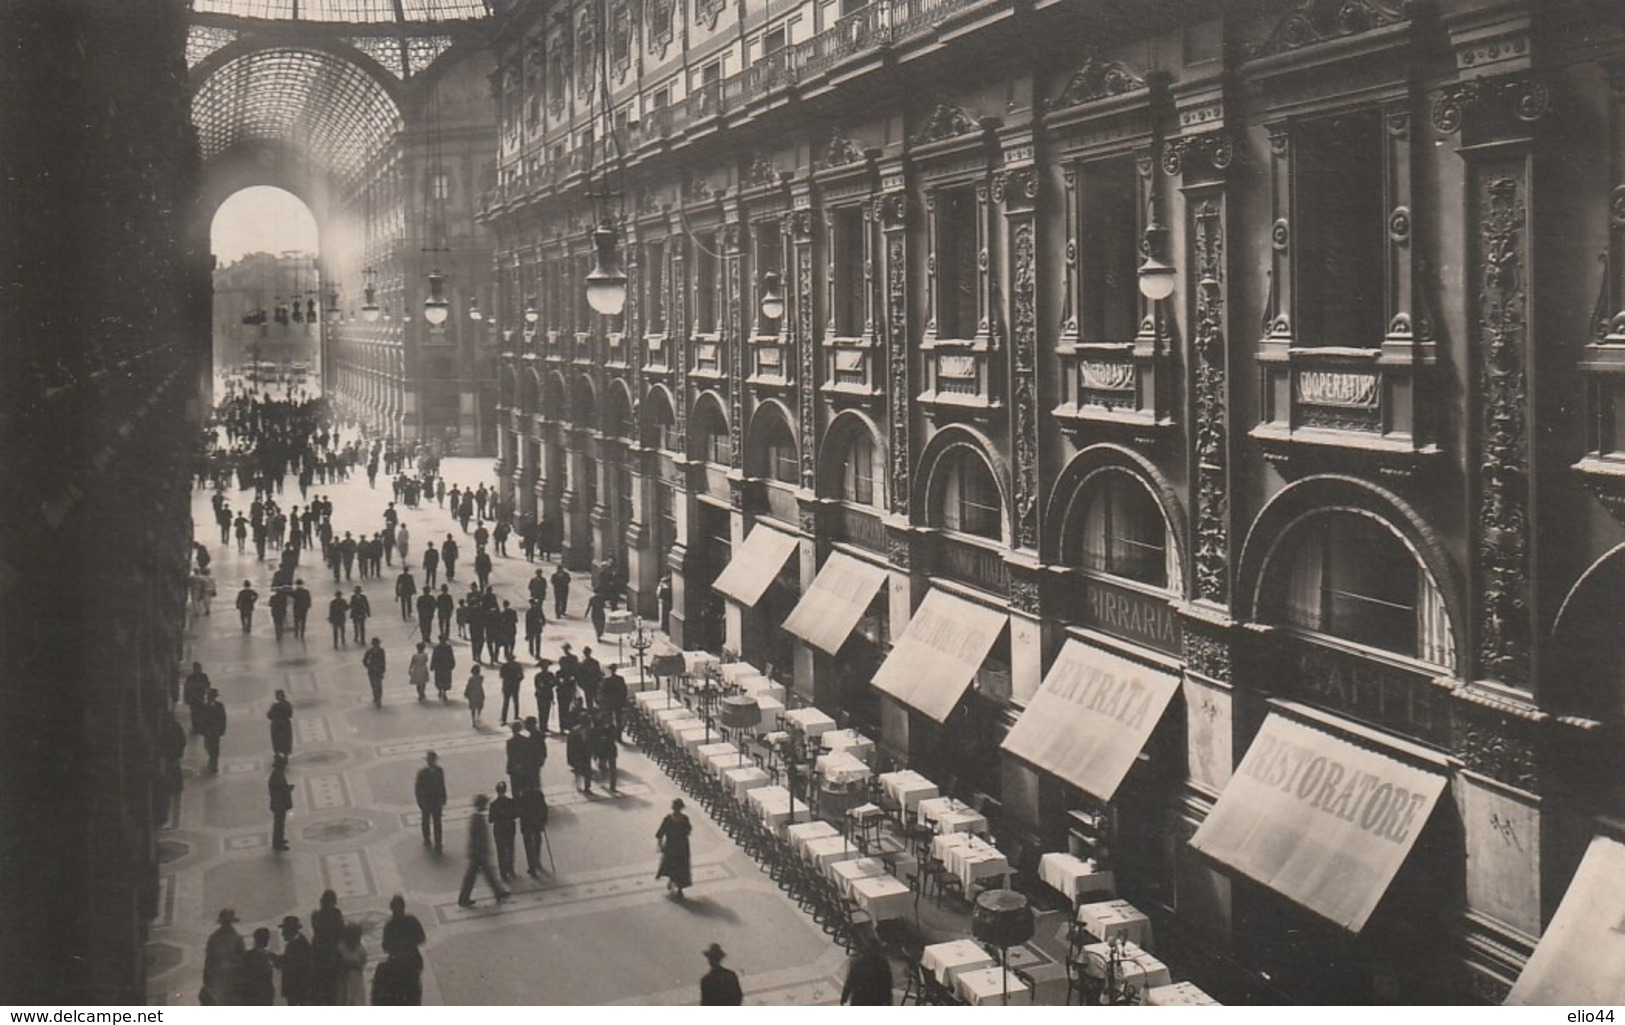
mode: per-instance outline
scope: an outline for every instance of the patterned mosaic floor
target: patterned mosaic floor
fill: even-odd
[[[490,670],[484,728],[472,729],[463,702],[419,704],[404,675],[416,631],[391,598],[397,565],[364,585],[375,611],[367,632],[382,637],[391,662],[382,709],[373,709],[357,646],[334,650],[321,616],[334,583],[317,558],[307,554],[300,571],[317,599],[306,641],[274,640],[264,604],[271,566],[218,541],[205,493],[193,502],[199,540],[209,543],[221,595],[190,633],[191,658],[203,663],[229,712],[219,775],[207,777],[201,740],[190,742],[182,801],[161,837],[162,907],[148,943],[151,1003],[194,1003],[201,980],[203,948],[221,907],[236,909],[244,936],[294,913],[306,921],[323,890],[333,888],[348,919],[364,921],[373,964],[389,898],[399,892],[427,928],[425,1004],[695,1004],[707,944],[720,942],[743,981],[747,1004],[834,1004],[845,956],[691,801],[695,885],[687,902],[672,901],[654,875],[658,860],[653,835],[677,788],[632,747],[622,749],[620,797],[582,797],[572,787],[559,742],[551,742],[543,783],[552,811],[548,834],[555,871],[514,882],[515,901],[495,906],[482,882],[472,910],[456,906],[471,799],[505,777],[499,689]],[[265,712],[278,688],[295,704],[295,745],[288,778],[296,787],[287,853],[272,852],[265,786],[272,756]],[[444,857],[422,845],[411,785],[427,749],[439,752],[450,790]],[[378,530],[390,491],[359,479],[314,491],[332,498],[338,530]],[[543,652],[553,656],[562,642],[593,646],[605,664],[617,659],[613,643],[597,645],[583,618],[587,583],[577,575],[571,618],[548,625]],[[414,573],[424,541],[454,533],[470,562],[473,544],[442,509],[402,510],[412,536]],[[496,590],[519,606],[531,571],[513,543],[511,558],[496,557]],[[253,632],[242,634],[231,602],[245,577],[263,594]],[[492,482],[489,461],[448,460],[448,482]],[[453,694],[459,693],[470,661],[467,642],[455,642],[459,663]],[[302,504],[291,485],[282,504]],[[232,493],[233,504],[246,506],[250,496]],[[525,710],[535,713],[526,682]]]

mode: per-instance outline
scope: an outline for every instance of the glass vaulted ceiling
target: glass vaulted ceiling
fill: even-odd
[[[212,72],[194,94],[192,112],[205,162],[241,145],[294,144],[347,185],[354,183],[366,163],[401,127],[401,116],[384,86],[353,63],[319,50],[277,49],[249,53],[230,60]]]
[[[246,19],[380,25],[405,22],[413,24],[480,19],[490,15],[490,0],[191,0],[191,10],[197,14],[221,15]]]

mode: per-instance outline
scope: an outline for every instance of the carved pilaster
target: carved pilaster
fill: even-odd
[[[1036,356],[1037,337],[1036,236],[1035,204],[1039,194],[1039,179],[1034,168],[1026,167],[996,175],[994,182],[993,199],[1004,206],[1008,225],[1009,250],[1011,363],[1013,382],[1012,418],[1015,501],[1014,518],[1016,546],[1036,551],[1038,540],[1037,507],[1040,487],[1038,477],[1038,415],[1039,387]]]
[[[881,224],[885,250],[885,312],[888,410],[890,429],[890,504],[893,512],[905,516],[909,513],[911,479],[910,429],[913,392],[909,385],[909,342],[906,228],[908,205],[906,192],[898,191],[875,200],[875,215]]]
[[[721,329],[730,366],[728,391],[730,440],[732,452],[732,467],[743,468],[744,450],[743,428],[744,412],[742,383],[745,377],[745,324],[742,307],[743,280],[742,275],[741,229],[737,224],[724,225],[719,235],[723,253],[723,294],[726,317]]]
[[[1193,390],[1196,478],[1194,576],[1194,597],[1223,605],[1228,599],[1227,383],[1225,333],[1225,275],[1224,198],[1221,190],[1204,189],[1189,197],[1191,262],[1196,282],[1193,317]]]
[[[1528,171],[1524,155],[1477,157],[1471,178],[1474,221],[1477,225],[1472,273],[1476,280],[1477,304],[1472,351],[1480,353],[1481,421],[1479,436],[1480,475],[1475,552],[1482,604],[1477,618],[1479,674],[1512,686],[1526,688],[1531,684],[1532,606],[1530,584],[1532,539],[1528,505],[1531,468],[1526,413],[1529,398],[1526,374],[1528,334],[1528,237],[1527,233]]]
[[[814,488],[815,482],[818,435],[816,426],[817,368],[817,348],[815,334],[813,238],[815,231],[815,215],[809,208],[795,211],[791,223],[795,270],[796,342],[799,368],[797,386],[802,486],[809,490]]]
[[[690,366],[689,339],[689,324],[687,309],[689,285],[686,264],[686,239],[674,234],[670,240],[668,287],[669,303],[668,328],[668,342],[673,350],[671,358],[678,371],[669,378],[675,399],[674,422],[675,441],[680,452],[687,454],[687,427],[690,414],[688,372]]]

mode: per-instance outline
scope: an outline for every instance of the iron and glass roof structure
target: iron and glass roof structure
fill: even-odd
[[[280,21],[359,25],[415,25],[484,19],[491,14],[490,0],[191,0],[190,8],[194,15],[214,15],[254,21]]]
[[[344,185],[353,184],[366,164],[404,125],[393,82],[404,82],[423,72],[462,37],[486,31],[483,21],[491,16],[491,0],[192,0],[186,58],[195,75],[192,110],[205,162],[244,146],[281,145],[297,147]]]

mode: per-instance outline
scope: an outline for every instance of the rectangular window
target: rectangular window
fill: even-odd
[[[935,255],[937,311],[937,337],[948,339],[968,339],[976,336],[979,319],[977,290],[979,286],[977,215],[978,206],[973,188],[963,187],[940,192],[937,196],[936,222],[937,248]]]
[[[769,445],[769,457],[771,465],[771,473],[774,480],[785,483],[794,484],[800,482],[799,463],[795,447],[786,437]]]
[[[783,260],[781,235],[776,222],[768,221],[758,225],[755,232],[756,244],[755,252],[757,272],[754,294],[756,333],[760,335],[779,335],[785,318],[781,315],[776,319],[768,318],[762,311],[761,299],[764,291],[768,274],[780,274],[779,292],[781,296],[785,293],[786,283],[782,280]]]
[[[431,198],[438,201],[443,201],[449,198],[449,177],[445,171],[439,171],[431,175]]]
[[[862,335],[866,315],[864,289],[864,220],[861,208],[854,206],[837,209],[834,213],[833,228],[833,244],[835,333],[837,337],[853,338]]]
[[[762,54],[765,58],[784,48],[787,42],[787,32],[785,26],[780,26],[765,33],[762,39]]]
[[[616,485],[616,512],[617,526],[622,533],[633,522],[633,475],[628,467],[617,465],[614,469]]]
[[[848,502],[865,506],[874,504],[874,470],[872,441],[868,436],[859,434],[848,451],[843,473],[842,499]]]
[[[1080,290],[1078,301],[1080,337],[1087,342],[1127,342],[1137,335],[1139,314],[1138,271],[1139,238],[1137,173],[1132,156],[1084,163],[1079,178],[1081,217],[1078,259]]]
[[[1303,123],[1293,130],[1293,218],[1291,245],[1296,275],[1294,305],[1295,333],[1301,344],[1370,347],[1379,346],[1386,333],[1386,221],[1384,137],[1379,111],[1369,110]]]
[[[727,432],[718,425],[717,429],[712,430],[707,436],[705,457],[708,462],[724,466],[731,465],[732,461],[731,441]]]
[[[840,0],[840,16],[844,17],[849,15],[854,14],[868,6],[870,0]]]
[[[697,235],[693,249],[695,333],[709,334],[717,331],[716,290],[717,281],[716,234]]]
[[[649,334],[664,334],[666,330],[666,308],[665,285],[666,276],[665,257],[665,247],[663,242],[651,242],[645,246],[645,265],[643,269],[647,288],[645,304],[647,325],[646,329]]]
[[[577,333],[591,331],[597,317],[586,299],[585,280],[593,265],[593,257],[584,255],[576,260],[577,273],[571,284],[571,288],[575,311],[574,329]]]

